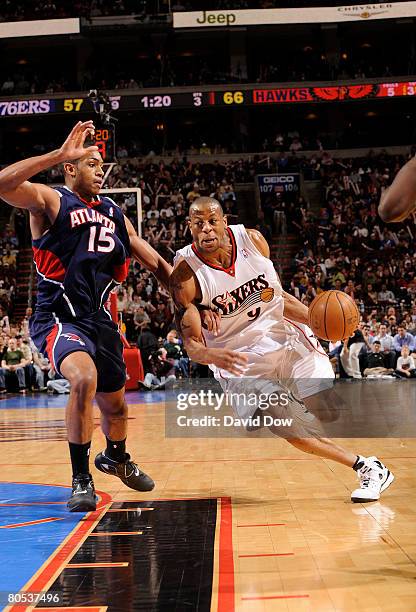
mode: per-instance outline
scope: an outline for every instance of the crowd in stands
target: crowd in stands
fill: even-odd
[[[413,370],[412,353],[416,353],[416,253],[415,242],[416,230],[415,215],[399,225],[385,226],[377,215],[377,206],[382,190],[387,187],[406,159],[394,156],[379,155],[363,159],[333,160],[328,156],[322,157],[319,170],[323,187],[323,206],[318,213],[313,213],[303,204],[295,209],[277,197],[266,214],[275,221],[284,215],[285,219],[283,226],[300,233],[303,245],[294,259],[289,291],[307,305],[322,291],[329,289],[344,291],[355,300],[362,315],[362,330],[344,347],[341,343],[331,349],[341,356],[339,366],[347,374],[359,378],[377,359],[387,371],[382,373],[389,376],[397,368],[398,360],[405,357],[410,359],[410,370]],[[376,340],[382,341],[380,357],[374,358],[372,354],[378,350]],[[404,355],[402,351],[405,343],[411,355]],[[384,337],[387,333],[389,348]],[[409,376],[400,371],[398,375]]]
[[[155,57],[150,54],[148,58],[136,61],[134,67],[129,67],[129,61],[109,67],[98,69],[99,64],[91,59],[92,67],[84,70],[83,80],[77,80],[74,70],[55,70],[52,79],[50,67],[38,65],[34,69],[4,65],[0,70],[0,96],[35,94],[55,94],[70,91],[88,91],[93,88],[105,91],[120,90],[133,90],[148,88],[236,83],[276,83],[314,81],[349,81],[358,79],[379,78],[392,79],[394,75],[414,75],[416,67],[414,54],[408,49],[398,56],[390,54],[387,60],[377,51],[372,60],[353,53],[344,59],[341,53],[329,61],[324,53],[317,50],[305,54],[303,48],[293,48],[290,53],[290,61],[281,62],[281,52],[251,61],[247,69],[238,66],[224,65],[224,58],[199,57],[197,52],[190,57],[177,56],[173,53]]]
[[[342,376],[396,376],[406,378],[414,375],[416,352],[416,230],[414,217],[401,224],[386,227],[377,216],[377,205],[381,192],[391,181],[406,159],[398,156],[378,155],[353,159],[333,160],[328,153],[321,152],[311,159],[278,154],[266,171],[302,170],[322,179],[322,208],[313,211],[302,197],[287,199],[277,191],[266,201],[256,226],[270,242],[272,235],[288,233],[299,235],[299,246],[285,288],[307,305],[322,291],[329,289],[344,291],[356,301],[362,316],[360,328],[345,344],[339,343],[327,347],[336,368]],[[216,161],[206,164],[193,163],[179,158],[169,163],[124,158],[110,176],[106,185],[108,189],[137,187],[142,190],[143,217],[142,236],[171,263],[176,250],[191,242],[187,221],[187,206],[199,195],[213,195],[221,202],[231,223],[238,222],[235,183],[253,181],[256,174],[263,171],[264,160],[258,158],[222,163]],[[191,369],[178,337],[172,331],[175,326],[172,303],[166,290],[160,287],[152,276],[135,262],[117,296],[120,327],[129,341],[141,349],[146,375],[144,386],[150,389],[161,388],[168,376],[188,376]],[[8,301],[2,301],[3,308],[0,318],[2,329],[2,348],[11,351],[11,368],[26,368],[24,388],[32,386],[43,388],[63,382],[48,379],[50,365],[43,355],[37,355],[28,335],[28,315],[19,326],[11,324],[7,317]],[[10,271],[15,263],[17,241],[9,224],[3,234],[3,274],[11,288]],[[133,223],[138,223],[135,195],[121,193],[112,195]],[[18,387],[22,381],[5,369],[0,376],[0,392],[3,385],[1,375],[13,378]],[[51,182],[60,182],[59,168],[48,175]]]

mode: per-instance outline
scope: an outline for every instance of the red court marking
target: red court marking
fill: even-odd
[[[12,524],[1,526],[0,525],[0,529],[10,529],[22,527],[29,526],[51,522],[65,520],[62,518],[54,517],[50,517],[48,518],[40,519],[16,524]]]
[[[68,563],[65,567],[74,568],[109,568],[114,567],[118,568],[123,567],[128,567],[129,563],[127,562],[112,562],[114,563],[109,562],[105,563],[106,562],[98,563],[73,563],[75,564]]]
[[[285,526],[285,524],[283,523],[276,523],[274,524],[249,524],[237,525],[237,527],[261,527],[278,526]]]
[[[217,612],[234,612],[235,608],[234,583],[234,568],[233,549],[232,526],[232,511],[231,498],[227,497],[221,497],[221,513],[219,541],[219,569],[218,592],[218,605]]]
[[[61,569],[67,565],[69,560],[73,555],[83,539],[104,514],[106,505],[112,502],[111,496],[106,493],[97,491],[101,499],[100,504],[94,512],[87,514],[88,520],[80,520],[62,546],[50,556],[41,569],[24,586],[21,590],[32,592],[46,591]],[[30,606],[13,605],[9,608],[9,612],[21,612],[30,608]],[[55,486],[70,489],[70,487],[63,485],[56,485],[50,484],[44,486]],[[21,484],[44,484],[42,483],[35,483],[18,483]]]
[[[257,596],[249,597],[242,597],[241,599],[244,601],[266,600],[279,599],[289,599],[306,598],[310,598],[309,594],[304,594],[300,595],[287,595],[265,596],[261,596],[255,597]]]
[[[245,558],[266,557],[277,557],[292,556],[294,555],[293,551],[288,553],[280,553],[260,554],[255,554],[239,555],[239,558]]]

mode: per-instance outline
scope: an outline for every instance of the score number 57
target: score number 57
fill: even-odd
[[[82,105],[84,101],[82,98],[80,99],[64,99],[64,111],[69,112],[76,111],[80,111]]]

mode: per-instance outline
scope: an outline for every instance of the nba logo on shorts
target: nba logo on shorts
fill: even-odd
[[[81,346],[85,346],[85,342],[83,342],[79,336],[75,334],[71,333],[64,333],[63,332],[62,337],[64,337],[71,341],[78,342]]]
[[[247,253],[246,249],[243,248],[242,251],[242,255],[243,253],[244,258],[248,258],[249,256],[248,251]]]

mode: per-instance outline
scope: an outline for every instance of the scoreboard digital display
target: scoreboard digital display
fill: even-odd
[[[102,157],[104,161],[109,162],[114,161],[115,157],[115,129],[113,124],[100,124],[96,125],[97,126],[92,140],[94,145],[98,146],[98,150]]]
[[[357,101],[362,100],[395,98],[416,96],[416,81],[405,81],[403,82],[373,83],[360,83],[291,87],[284,86],[280,87],[266,86],[262,87],[246,85],[242,86],[231,86],[226,89],[198,90],[187,88],[179,91],[173,89],[152,91],[144,90],[139,94],[129,94],[110,96],[112,111],[139,111],[187,109],[225,108],[303,103]],[[0,117],[7,117],[37,115],[90,113],[93,109],[90,97],[81,94],[76,97],[39,97],[35,99],[0,99]]]

